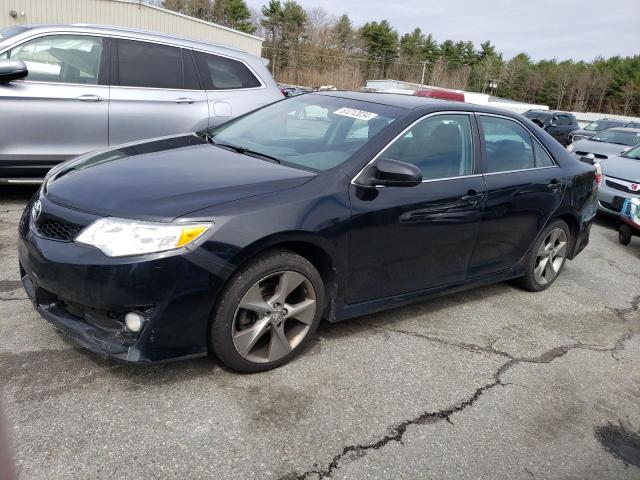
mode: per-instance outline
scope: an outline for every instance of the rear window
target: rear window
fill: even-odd
[[[245,64],[239,61],[217,55],[194,51],[195,56],[205,89],[211,90],[239,89],[260,87],[261,83]]]
[[[634,146],[640,144],[640,131],[636,132],[632,131],[625,131],[610,129],[597,134],[590,138],[590,140],[598,142],[603,142],[629,146]]]
[[[622,122],[609,121],[603,120],[593,122],[585,127],[585,130],[590,131],[597,132],[605,130],[610,128],[622,126],[625,124]]]
[[[523,116],[532,120],[535,119],[540,121],[544,123],[544,122],[549,115],[548,113],[542,112],[532,111],[528,111],[523,114]]]

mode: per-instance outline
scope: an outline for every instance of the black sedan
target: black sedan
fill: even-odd
[[[540,291],[552,284],[565,264],[587,245],[598,194],[594,168],[573,158],[560,144],[524,117],[479,106],[391,94],[329,92],[311,94],[280,101],[208,131],[130,144],[84,156],[55,167],[25,210],[20,224],[19,259],[23,284],[41,316],[93,352],[130,362],[153,362],[215,354],[229,368],[244,372],[267,370],[287,362],[308,343],[322,318],[334,322],[470,287],[513,279],[530,291]],[[295,114],[302,109],[314,113],[302,120]]]

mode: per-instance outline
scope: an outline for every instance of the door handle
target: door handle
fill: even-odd
[[[475,206],[481,201],[484,196],[484,194],[479,194],[476,192],[472,190],[473,191],[470,191],[465,195],[460,198],[461,201],[471,206]]]
[[[195,103],[195,100],[191,98],[185,97],[181,97],[183,98],[178,98],[175,102],[175,103],[180,104],[191,104]]]
[[[554,179],[554,180],[551,181],[551,183],[547,184],[547,186],[550,190],[554,191],[559,190],[562,186],[562,185],[559,181]]]
[[[89,94],[85,94],[87,95],[82,95],[76,98],[78,101],[87,102],[101,102],[105,99],[97,95]]]

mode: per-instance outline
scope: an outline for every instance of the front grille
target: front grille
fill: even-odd
[[[605,208],[609,210],[614,211],[619,213],[621,211],[621,207],[617,207],[610,203],[602,201],[600,201],[600,204]]]
[[[627,193],[636,194],[636,195],[640,194],[640,191],[637,190],[635,191],[628,187],[624,185],[607,179],[605,182],[608,187],[622,191]]]
[[[36,225],[37,234],[45,238],[62,241],[71,241],[79,234],[83,227],[73,223],[57,221],[44,220]]]

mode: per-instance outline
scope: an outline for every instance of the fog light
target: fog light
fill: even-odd
[[[125,316],[125,322],[127,329],[133,332],[140,332],[143,326],[144,322],[144,317],[136,312],[128,312]]]

